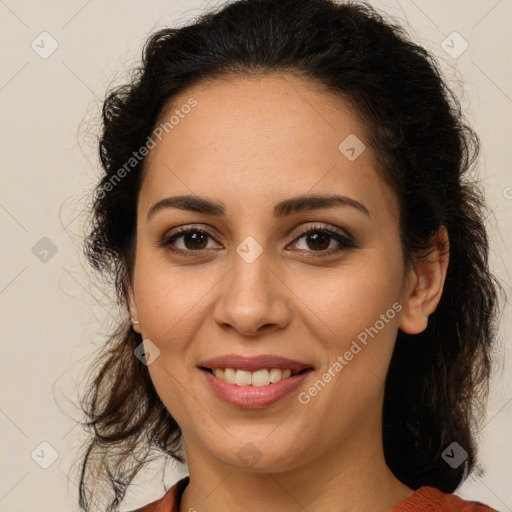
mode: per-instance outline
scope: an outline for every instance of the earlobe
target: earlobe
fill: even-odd
[[[135,332],[141,334],[140,323],[138,311],[135,300],[134,291],[131,282],[127,287],[127,299],[129,312],[131,320],[132,327]]]
[[[431,254],[426,258],[418,261],[413,264],[408,277],[409,286],[406,291],[406,295],[403,301],[403,309],[399,325],[400,329],[409,334],[417,334],[424,331],[428,324],[428,318],[435,310],[441,298],[447,271],[449,258],[449,245],[448,234],[445,226],[441,226],[437,234],[435,246]]]

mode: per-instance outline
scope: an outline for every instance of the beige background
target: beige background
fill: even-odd
[[[85,195],[99,175],[93,136],[101,101],[108,84],[122,82],[128,68],[138,61],[142,45],[151,31],[166,24],[182,24],[218,1],[180,0],[125,1],[101,0],[62,0],[58,1],[0,0],[0,35],[3,53],[0,80],[2,182],[0,189],[0,220],[2,228],[0,283],[0,305],[4,357],[1,362],[0,441],[1,447],[0,512],[19,512],[37,508],[40,512],[77,511],[77,474],[72,467],[83,436],[73,420],[80,417],[73,400],[88,360],[104,339],[101,334],[121,314],[108,298],[112,291],[91,280],[80,247]],[[403,20],[412,36],[436,54],[482,139],[481,176],[493,215],[488,220],[492,235],[492,263],[509,295],[512,240],[512,185],[511,161],[512,104],[511,42],[512,0],[377,1],[371,2],[377,7]],[[511,463],[512,449],[512,386],[510,306],[504,310],[496,366],[485,429],[482,434],[480,462],[485,474],[471,477],[457,492],[466,499],[478,499],[502,511],[512,511]],[[138,479],[121,510],[127,510],[162,496],[164,489],[159,473],[163,466],[155,465]],[[469,48],[456,59],[447,54],[440,44],[455,30],[468,42]],[[164,482],[169,486],[186,472],[186,468],[168,464]],[[43,59],[31,46],[33,40],[39,53],[51,50],[51,37],[59,44],[55,52]],[[40,251],[53,245],[55,254]],[[58,458],[46,469],[39,466],[52,463],[52,454]]]

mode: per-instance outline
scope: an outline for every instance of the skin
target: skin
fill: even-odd
[[[128,295],[131,318],[141,322],[133,328],[157,346],[161,353],[148,368],[158,394],[182,430],[190,478],[181,503],[180,511],[268,510],[284,512],[309,511],[389,511],[414,492],[394,477],[384,461],[381,431],[381,416],[385,378],[398,329],[413,334],[423,331],[440,298],[447,267],[446,232],[440,230],[439,245],[434,247],[431,259],[407,267],[403,260],[398,228],[398,200],[378,174],[375,151],[366,143],[365,126],[341,99],[309,80],[285,74],[213,80],[196,85],[176,96],[166,117],[192,97],[199,103],[150,151],[138,202],[136,258]],[[211,391],[197,365],[201,360],[233,352],[250,355],[271,353],[306,362],[315,369],[298,391],[265,409],[239,410],[221,401]],[[372,326],[397,302],[403,307],[306,406],[296,399],[325,373],[365,328]],[[358,200],[369,210],[369,216],[349,206],[298,212],[280,219],[273,216],[274,203],[297,195],[334,193]],[[149,207],[165,197],[190,193],[224,203],[227,214],[223,217],[176,209],[163,209],[147,220]],[[312,259],[308,255],[321,253],[312,241],[298,233],[299,228],[315,226],[345,230],[353,237],[356,247],[345,247],[331,237],[322,248],[324,252],[341,247],[341,252]],[[184,236],[174,240],[174,247],[193,255],[181,257],[158,243],[176,227],[193,224],[209,233],[200,250]],[[349,134],[355,134],[367,147],[355,161],[348,160],[337,147]],[[261,245],[262,253],[249,264],[235,250],[250,235]],[[250,468],[237,455],[250,442],[261,456]]]

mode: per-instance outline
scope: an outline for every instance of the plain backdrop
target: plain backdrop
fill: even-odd
[[[36,509],[41,512],[78,511],[76,462],[84,435],[76,422],[81,418],[76,402],[81,379],[93,354],[103,342],[107,331],[123,313],[112,302],[112,289],[93,277],[81,254],[88,193],[99,176],[95,136],[97,132],[101,102],[107,88],[126,79],[128,70],[139,62],[142,46],[151,32],[165,25],[182,25],[210,7],[219,6],[219,1],[181,0],[122,1],[104,0],[0,0],[0,35],[3,62],[0,69],[1,153],[0,219],[2,230],[0,281],[0,300],[2,339],[0,421],[1,437],[0,512],[23,512]],[[509,295],[512,240],[512,175],[510,168],[512,139],[511,0],[403,0],[371,1],[379,9],[399,19],[414,39],[437,55],[447,80],[460,97],[466,114],[481,137],[480,175],[492,213],[487,220],[491,235],[493,268]],[[456,491],[465,498],[481,500],[501,511],[512,511],[511,463],[512,453],[512,386],[510,306],[504,307],[485,427],[480,437],[480,470]],[[164,462],[151,465],[136,481],[121,510],[127,510],[159,498],[171,484],[187,472],[186,467]]]

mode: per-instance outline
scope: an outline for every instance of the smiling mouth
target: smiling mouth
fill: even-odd
[[[291,371],[291,375],[294,376],[303,373],[308,370],[310,370],[313,368],[311,367],[307,367],[309,368],[304,368],[304,369],[298,372],[296,371]],[[200,369],[205,370],[213,374],[213,369],[205,367],[200,367]],[[239,371],[244,371],[242,370],[236,370]],[[253,373],[255,372],[251,372],[249,373]]]
[[[300,371],[293,371],[289,369],[269,368],[264,368],[254,371],[241,370],[232,368],[214,368],[200,367],[201,370],[208,372],[228,384],[243,386],[266,386],[274,384],[278,382],[292,378],[296,376],[313,370],[312,367],[305,368]]]

